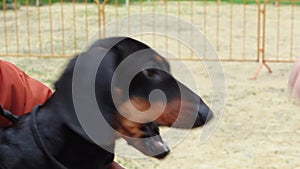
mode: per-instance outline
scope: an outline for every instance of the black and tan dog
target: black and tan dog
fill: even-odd
[[[56,90],[52,97],[43,105],[37,107],[30,113],[19,118],[12,126],[0,129],[0,169],[51,169],[56,168],[61,169],[65,168],[76,169],[91,169],[108,168],[112,162],[114,157],[113,151],[115,139],[119,136],[123,137],[128,143],[147,155],[163,159],[170,151],[159,135],[158,126],[171,126],[181,128],[192,128],[202,126],[212,118],[212,113],[202,99],[182,84],[173,78],[169,73],[169,65],[164,58],[144,44],[130,38],[117,37],[100,40],[93,44],[87,51],[81,54],[88,60],[91,55],[99,54],[104,48],[108,51],[97,69],[94,81],[86,82],[84,77],[91,76],[79,67],[81,74],[74,79],[74,68],[79,57],[72,59],[64,72],[55,85]],[[93,141],[86,133],[76,115],[74,103],[74,80],[89,83],[94,83],[95,88],[94,92],[98,107],[108,124],[114,129],[111,135],[115,138],[100,146]],[[114,73],[119,65],[132,54],[134,60],[127,69],[144,64],[148,64],[148,68],[140,71],[130,81],[129,89],[125,89],[121,84],[127,77],[120,74],[115,77],[116,83],[112,86]],[[152,91],[157,89],[164,92],[165,99],[153,97],[149,100]],[[142,122],[130,120],[137,116]],[[104,129],[98,128],[95,132],[101,133]],[[125,90],[129,90],[129,97],[125,96]],[[115,103],[112,94],[116,97],[117,103]],[[134,138],[150,138],[144,140]],[[90,110],[86,109],[87,117]],[[162,113],[156,112],[162,109]],[[147,52],[138,52],[143,50]]]

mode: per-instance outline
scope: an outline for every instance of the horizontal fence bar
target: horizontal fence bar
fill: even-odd
[[[192,61],[215,61],[232,62],[258,62],[258,60],[244,59],[220,59],[202,58],[204,59],[198,58],[185,58],[183,57],[179,58],[175,58],[169,57],[168,60],[175,60]],[[71,54],[63,55],[56,54],[52,55],[42,54],[43,55],[37,54],[30,54],[32,55],[24,54],[19,54],[18,56],[19,58],[23,57],[36,58],[71,58],[75,56],[76,55]],[[15,57],[18,55],[16,54],[7,54],[9,55],[4,54],[0,54],[0,57]],[[286,62],[290,62],[288,61],[283,61]]]
[[[14,53],[10,53],[6,54],[0,54],[0,57],[21,57],[36,58],[49,58],[53,57],[54,58],[68,58],[73,57],[76,55],[74,54],[63,54],[65,55],[59,54],[33,54],[33,53],[29,55],[30,54]]]

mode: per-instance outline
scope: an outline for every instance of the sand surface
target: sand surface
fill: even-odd
[[[231,168],[282,169],[293,169],[300,168],[300,164],[299,160],[300,154],[300,105],[296,103],[289,97],[287,89],[287,81],[291,65],[290,63],[275,63],[269,64],[273,71],[270,75],[264,68],[256,81],[250,79],[258,65],[257,63],[232,63],[224,62],[222,64],[226,80],[226,92],[225,90],[226,102],[223,114],[216,130],[206,142],[200,144],[200,136],[203,129],[197,129],[190,131],[187,136],[174,147],[172,147],[170,155],[162,161],[151,158],[132,158],[117,156],[115,160],[128,168],[135,168],[139,169],[146,168],[157,168],[172,169],[191,168],[195,169],[204,168]],[[66,63],[66,59],[49,59],[5,58],[4,59],[11,61],[19,66],[32,76],[43,81],[47,84],[52,84]],[[210,105],[212,90],[207,72],[199,66],[200,62],[183,62],[191,69],[191,74],[197,85],[196,89],[205,101]],[[179,61],[172,61],[174,75],[189,86],[194,86],[186,79],[187,73],[182,71],[182,66],[178,69]],[[178,139],[183,131],[179,131],[173,135],[165,138],[168,143],[174,139]],[[122,141],[118,141],[118,148],[128,149],[127,145]],[[169,129],[163,128],[161,130],[162,134]]]
[[[205,143],[200,143],[200,136],[203,129],[192,130],[176,147],[172,148],[172,152],[165,160],[161,161],[150,159],[125,159],[128,168],[161,168],[170,169],[191,168],[195,169],[204,168],[258,168],[265,169],[267,168],[277,169],[287,168],[300,168],[300,164],[299,160],[300,154],[300,127],[299,123],[300,117],[300,105],[289,98],[287,87],[287,80],[291,64],[272,64],[270,65],[274,72],[270,75],[267,71],[263,70],[256,81],[249,79],[258,65],[254,63],[224,63],[223,66],[226,78],[226,103],[222,118],[216,130],[210,138]],[[199,94],[206,97],[206,101],[209,101],[209,88],[200,92]],[[200,77],[196,78],[200,85],[203,79],[200,72]],[[118,161],[124,161],[124,158],[117,158]],[[198,68],[194,67],[193,69],[196,73]],[[174,139],[177,139],[178,135],[174,134]],[[190,63],[192,68],[193,63]]]

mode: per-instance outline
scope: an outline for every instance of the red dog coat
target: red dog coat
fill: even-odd
[[[42,104],[50,97],[52,93],[50,89],[38,81],[30,77],[18,68],[12,64],[8,62],[0,60],[0,103],[3,108],[9,111],[18,116],[30,112],[34,106],[38,104]],[[3,117],[0,117],[0,127],[5,126],[11,123]]]

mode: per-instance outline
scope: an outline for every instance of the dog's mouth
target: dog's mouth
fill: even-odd
[[[129,145],[133,146],[134,147],[144,154],[148,156],[154,157],[158,159],[162,159],[168,155],[170,151],[170,150],[166,143],[161,139],[160,135],[157,135],[155,136],[143,138],[134,138],[126,139]]]
[[[121,130],[118,131],[122,133],[121,137],[125,139],[129,145],[133,146],[135,148],[144,154],[144,155],[154,157],[158,159],[161,159],[165,157],[169,154],[170,150],[166,143],[163,141],[160,135],[158,125],[154,122],[148,122],[150,123],[139,124],[141,125],[137,128],[129,128]],[[131,133],[135,131],[139,133]]]

